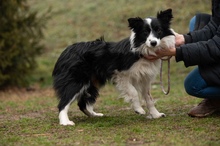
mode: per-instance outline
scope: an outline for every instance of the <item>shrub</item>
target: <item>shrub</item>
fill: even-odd
[[[25,78],[36,68],[36,56],[42,52],[43,46],[39,43],[43,36],[42,30],[45,25],[46,16],[37,17],[37,12],[30,12],[26,0],[0,0],[0,60],[0,87],[11,85],[15,86],[23,86],[29,84]]]

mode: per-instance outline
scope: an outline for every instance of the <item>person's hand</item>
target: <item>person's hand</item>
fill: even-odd
[[[177,47],[183,44],[185,44],[185,40],[183,35],[181,34],[177,34],[179,33],[174,32],[175,38],[175,44]]]
[[[160,58],[167,56],[175,56],[176,54],[176,48],[163,48],[161,49],[160,49],[155,52],[156,53],[156,57],[155,55],[150,55],[144,56],[147,60],[154,61]]]

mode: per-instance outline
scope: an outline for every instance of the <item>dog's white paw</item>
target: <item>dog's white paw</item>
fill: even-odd
[[[150,114],[146,117],[149,119],[155,119],[163,117],[165,117],[167,116],[163,113],[159,113],[157,114]]]
[[[145,110],[142,110],[144,109],[140,107],[140,108],[135,109],[135,112],[138,114],[145,115],[146,114]]]
[[[99,113],[93,112],[92,116],[101,117],[105,115],[101,113]]]
[[[69,121],[60,121],[60,125],[66,126],[69,125],[74,126],[76,124],[72,121],[68,120]]]
[[[91,117],[95,117],[93,116],[99,117],[101,117],[105,114],[100,113],[96,113],[93,109],[93,106],[89,104],[88,105],[87,103],[86,108],[84,111],[85,114]]]
[[[64,126],[69,125],[75,125],[75,123],[74,122],[69,120],[66,110],[64,110],[60,112],[59,115],[59,119],[60,123],[59,121],[60,125],[66,125]]]

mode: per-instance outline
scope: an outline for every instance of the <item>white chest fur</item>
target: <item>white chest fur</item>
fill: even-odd
[[[156,76],[159,72],[160,66],[160,60],[157,60],[153,62],[151,62],[143,58],[137,61],[137,62],[133,64],[129,70],[123,71],[121,72],[115,71],[115,74],[114,74],[112,79],[116,84],[122,81],[127,80],[129,82],[136,82],[134,83],[142,82],[144,80],[148,80],[150,82],[154,80]]]
[[[124,72],[127,72],[129,74],[130,78],[132,78],[138,81],[140,81],[144,78],[154,79],[159,72],[160,64],[161,61],[159,60],[157,60],[153,62],[151,62],[143,58],[141,58],[141,59],[132,65],[132,67],[128,70]]]

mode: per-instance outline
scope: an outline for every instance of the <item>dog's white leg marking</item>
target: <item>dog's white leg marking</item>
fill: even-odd
[[[75,123],[74,122],[69,120],[68,116],[68,112],[70,104],[69,102],[68,106],[67,104],[64,109],[60,111],[59,115],[60,125],[75,125]]]
[[[158,112],[158,111],[155,106],[154,103],[153,99],[150,93],[148,92],[146,100],[147,102],[147,107],[149,111],[150,114],[146,117],[148,118],[151,119],[153,118],[154,119],[162,117],[163,117],[167,116],[163,113]]]
[[[150,119],[155,118],[165,117],[166,115],[163,113],[158,112],[158,111],[155,106],[154,103],[154,102],[151,95],[149,94],[148,96],[149,100],[147,100],[147,107],[149,111],[149,115],[146,117]]]
[[[150,119],[155,118],[165,117],[166,115],[163,113],[159,113],[154,104],[153,98],[152,97],[150,93],[150,85],[148,85],[144,87],[149,87],[146,91],[146,89],[144,90],[143,88],[142,95],[144,97],[145,97],[146,102],[148,110],[149,110],[149,115],[146,117]]]
[[[104,115],[101,113],[97,113],[93,111],[93,105],[89,104],[86,104],[86,108],[89,113],[90,116],[95,116],[102,117]]]
[[[126,102],[130,102],[132,107],[136,113],[141,114],[146,114],[146,113],[142,107],[140,103],[140,102],[137,90],[135,88],[131,83],[132,82],[128,79],[130,78],[125,78],[124,79],[125,75],[120,76],[122,77],[118,76],[117,77],[116,81],[115,79],[116,85],[116,87],[117,89],[125,99]]]
[[[143,109],[140,103],[140,100],[139,99],[137,90],[132,86],[133,90],[130,90],[132,93],[129,93],[128,91],[128,97],[130,94],[132,98],[131,101],[132,106],[136,113],[144,115],[145,114],[146,114],[145,110]],[[129,88],[131,89],[131,87]]]

